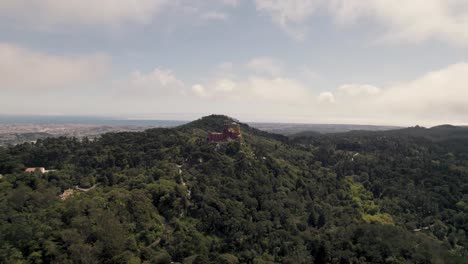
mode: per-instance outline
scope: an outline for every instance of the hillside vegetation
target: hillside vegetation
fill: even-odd
[[[62,137],[39,140],[35,144],[27,143],[0,149],[0,241],[0,263],[294,263],[468,263],[468,138],[451,128],[438,128],[445,136],[436,138],[418,134],[395,132],[354,132],[330,135],[318,135],[290,138],[257,130],[242,123],[243,143],[206,144],[207,131],[220,131],[227,116],[209,116],[182,126],[170,129],[151,129],[144,132],[109,133],[94,141]],[[97,187],[86,192],[76,192],[65,201],[58,196],[72,187],[89,188],[97,183]],[[44,167],[58,170],[44,174],[23,172],[24,167]]]

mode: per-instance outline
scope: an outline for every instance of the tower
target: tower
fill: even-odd
[[[234,122],[231,125],[232,132],[239,135],[241,134],[241,129],[239,124]]]

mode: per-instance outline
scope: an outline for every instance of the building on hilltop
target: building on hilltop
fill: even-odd
[[[210,143],[223,143],[227,142],[236,141],[240,142],[242,139],[241,129],[239,124],[234,122],[226,121],[225,121],[223,130],[221,133],[217,132],[211,132],[208,134],[207,141]]]

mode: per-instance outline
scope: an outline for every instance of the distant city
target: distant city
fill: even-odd
[[[153,128],[175,127],[189,122],[189,120],[144,120],[116,119],[103,117],[81,116],[14,116],[0,115],[0,145],[14,145],[29,142],[35,142],[39,139],[64,136],[68,137],[85,138],[94,139],[105,133],[114,132],[135,132]],[[400,127],[390,126],[356,125],[340,124],[305,124],[283,123],[273,123],[251,122],[251,126],[268,132],[286,135],[291,135],[308,131],[320,133],[337,133],[355,130],[379,131],[395,129]]]

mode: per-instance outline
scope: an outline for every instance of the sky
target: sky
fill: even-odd
[[[212,113],[229,115],[244,121],[434,126],[440,124],[468,125],[468,0],[458,0],[184,0],[1,0],[0,5],[0,113],[15,115],[76,115],[107,116],[135,119],[177,119],[188,120]]]

